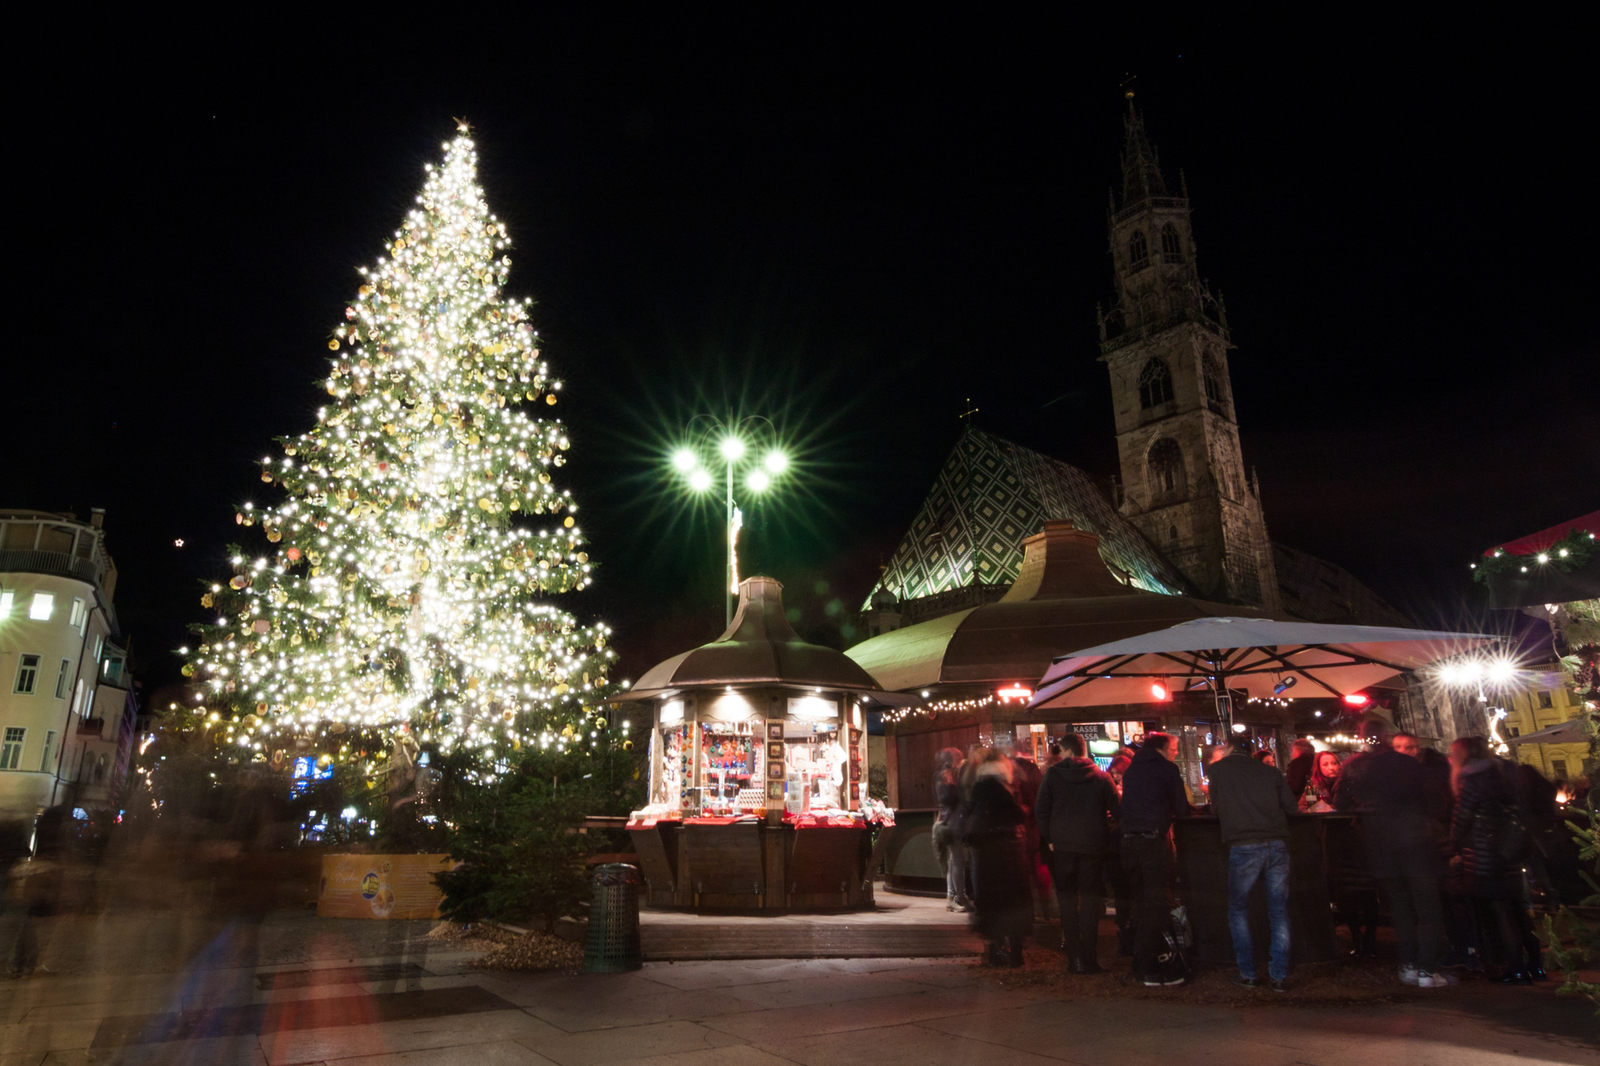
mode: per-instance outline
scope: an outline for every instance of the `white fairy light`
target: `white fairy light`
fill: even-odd
[[[234,554],[235,576],[225,585],[212,585],[201,602],[218,611],[215,626],[205,626],[184,670],[211,690],[206,702],[243,717],[237,740],[273,722],[385,728],[411,723],[448,748],[470,734],[482,745],[529,742],[559,704],[579,718],[576,694],[602,689],[615,653],[608,649],[609,627],[580,625],[548,597],[588,587],[593,577],[571,494],[553,484],[571,441],[561,422],[531,414],[555,403],[558,389],[527,318],[531,301],[503,296],[510,240],[505,225],[490,212],[476,177],[475,146],[465,130],[445,146],[443,165],[427,167],[423,192],[375,265],[359,269],[362,284],[327,344],[334,353],[324,386],[329,398],[311,431],[281,440],[283,458],[263,457],[261,479],[281,485],[286,499],[277,505],[240,504],[237,523],[262,528],[270,551],[249,563]]]

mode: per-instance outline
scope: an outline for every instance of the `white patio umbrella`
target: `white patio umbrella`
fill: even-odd
[[[1185,622],[1167,628],[1054,658],[1029,704],[1030,709],[1160,702],[1189,689],[1208,688],[1217,698],[1219,717],[1231,721],[1230,689],[1256,697],[1302,698],[1351,694],[1400,672],[1484,647],[1497,639],[1484,634],[1212,616]]]

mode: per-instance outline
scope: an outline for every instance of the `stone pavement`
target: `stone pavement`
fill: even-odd
[[[603,1066],[611,1062],[660,1066],[929,1066],[936,1063],[1076,1063],[1082,1066],[1212,1063],[1222,1066],[1466,1066],[1519,1062],[1600,1063],[1595,1016],[1589,1006],[1542,990],[1467,985],[1396,1005],[1328,1009],[1265,1005],[1240,1009],[1147,1000],[1076,1000],[1006,989],[968,959],[751,960],[650,964],[640,972],[618,975],[494,974],[470,969],[471,955],[419,936],[427,924],[333,921],[282,913],[257,923],[123,917],[85,919],[53,928],[45,962],[61,968],[51,976],[0,984],[0,1066],[49,1063],[254,1064]]]

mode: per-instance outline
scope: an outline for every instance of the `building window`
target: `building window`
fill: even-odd
[[[1179,263],[1183,262],[1181,240],[1175,226],[1168,222],[1161,229],[1161,244],[1163,259],[1166,263]]]
[[[1538,702],[1538,707],[1542,709],[1548,709],[1553,707],[1551,691],[1541,690],[1537,692]]]
[[[36,686],[40,660],[40,656],[36,654],[22,654],[19,659],[19,665],[14,687],[14,692],[20,694],[33,694]]]
[[[1221,373],[1213,358],[1208,353],[1202,360],[1203,383],[1208,404],[1214,410],[1221,414],[1224,404],[1224,392]]]
[[[1551,759],[1551,768],[1553,777],[1559,781],[1564,781],[1568,774],[1566,759]]]
[[[4,731],[3,744],[0,744],[0,770],[14,770],[19,767],[23,751],[26,729],[21,727],[6,727]]]
[[[104,645],[104,636],[100,635],[96,637],[94,647],[93,660],[96,664],[100,663]]]
[[[35,592],[32,598],[29,614],[30,619],[46,621],[52,616],[54,597],[52,593],[42,592]]]
[[[1145,363],[1139,378],[1139,388],[1141,409],[1150,409],[1172,401],[1172,375],[1166,363],[1158,357],[1153,357]]]
[[[1131,269],[1138,270],[1147,265],[1149,256],[1147,242],[1143,232],[1135,230],[1129,239],[1128,250]]]
[[[1152,502],[1183,496],[1186,482],[1185,469],[1181,448],[1175,440],[1165,437],[1156,441],[1149,450],[1147,461]]]
[[[59,699],[64,698],[68,682],[70,667],[70,662],[66,659],[61,659],[57,683],[55,687],[55,698]]]
[[[85,601],[81,598],[74,598],[69,619],[69,625],[75,628],[80,627],[85,619],[86,612]]]
[[[52,758],[57,737],[57,731],[51,730],[47,732],[40,764],[40,772],[49,772],[51,768],[50,764]]]
[[[0,619],[9,617],[14,603],[14,592],[8,591],[0,590]]]
[[[122,679],[122,673],[125,661],[119,656],[108,656],[103,665],[103,678],[113,684],[120,684]]]

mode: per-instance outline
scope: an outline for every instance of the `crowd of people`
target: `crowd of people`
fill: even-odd
[[[1073,974],[1101,974],[1097,940],[1108,893],[1114,901],[1118,957],[1131,957],[1135,978],[1148,986],[1183,985],[1189,976],[1172,918],[1173,823],[1203,811],[1217,818],[1228,855],[1228,920],[1241,986],[1287,990],[1292,946],[1289,907],[1291,814],[1357,812],[1342,846],[1324,857],[1331,897],[1356,955],[1375,956],[1381,904],[1388,904],[1402,982],[1433,989],[1457,982],[1452,967],[1480,968],[1501,983],[1528,984],[1545,977],[1529,911],[1529,887],[1554,893],[1541,842],[1560,839],[1555,788],[1533,767],[1495,758],[1481,736],[1457,739],[1446,755],[1424,746],[1411,734],[1386,735],[1378,722],[1363,728],[1362,749],[1349,759],[1297,739],[1281,772],[1271,751],[1240,735],[1210,751],[1203,797],[1192,797],[1176,764],[1178,745],[1173,735],[1150,731],[1135,748],[1123,748],[1105,771],[1088,756],[1083,738],[1069,733],[1055,741],[1043,772],[1032,758],[989,747],[942,750],[937,758],[935,845],[947,875],[947,907],[971,913],[991,964],[1018,966],[1037,913],[1049,912],[1052,882],[1066,965]],[[1250,930],[1249,898],[1256,883],[1263,883],[1271,934],[1263,980]]]

